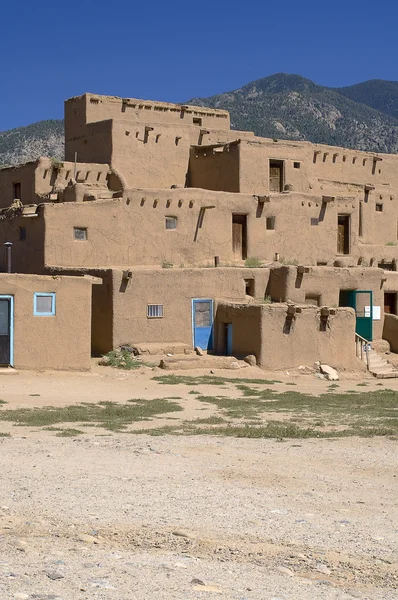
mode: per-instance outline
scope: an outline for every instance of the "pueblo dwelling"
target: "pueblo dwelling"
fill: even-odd
[[[346,369],[366,368],[383,377],[397,373],[376,351],[398,352],[398,156],[299,142],[259,138],[250,132],[231,130],[227,111],[185,105],[85,94],[65,102],[65,161],[46,159],[0,170],[0,311],[2,363],[29,367],[88,368],[90,353],[102,354],[123,344],[149,349],[177,348],[183,351],[198,346],[209,352],[240,357],[253,354],[263,369],[287,368],[322,361]],[[38,306],[44,307],[45,316],[39,317]]]

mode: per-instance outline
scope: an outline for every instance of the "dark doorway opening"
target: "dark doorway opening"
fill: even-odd
[[[247,257],[247,216],[243,215],[233,214],[232,217],[232,247],[235,260],[245,260]]]
[[[384,312],[388,314],[392,314],[397,315],[397,293],[393,292],[385,292],[384,295]]]
[[[350,215],[338,215],[338,225],[337,248],[337,254],[344,254],[346,255],[350,253]]]

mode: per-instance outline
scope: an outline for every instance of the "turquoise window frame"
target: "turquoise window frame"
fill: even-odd
[[[34,316],[55,316],[56,312],[56,293],[50,292],[34,292],[33,304],[33,308]],[[38,312],[37,309],[37,298],[39,297],[51,297],[52,300],[51,305],[51,312]]]

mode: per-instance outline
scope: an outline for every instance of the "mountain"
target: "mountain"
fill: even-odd
[[[377,82],[369,82],[346,88],[331,88],[317,85],[313,82],[298,75],[290,75],[281,73],[254,81],[236,90],[205,98],[194,98],[188,103],[230,110],[233,129],[254,131],[259,136],[282,139],[305,140],[313,142],[355,148],[368,151],[398,153],[398,116],[395,111],[395,105],[398,109],[398,82],[382,82],[379,94]]]
[[[374,80],[370,80],[359,84],[347,87],[337,88],[339,93],[357,102],[365,104],[377,110],[393,117],[398,118],[398,82],[394,81]]]
[[[64,156],[64,126],[62,120],[45,120],[23,127],[16,128],[11,130],[0,132],[0,166],[13,165],[34,160],[40,156],[49,156],[61,160]]]
[[[233,129],[254,131],[259,136],[281,139],[302,140],[378,152],[398,153],[398,81],[371,80],[348,87],[336,88],[321,86],[300,76],[280,73],[251,82],[236,90],[205,98],[194,98],[187,103],[230,110]],[[45,155],[62,160],[64,153],[64,129],[62,120],[39,121],[28,126],[0,132],[0,166],[21,163]]]

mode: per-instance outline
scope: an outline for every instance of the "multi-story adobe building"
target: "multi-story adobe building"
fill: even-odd
[[[378,346],[398,350],[397,294],[398,290],[398,157],[316,144],[260,138],[249,132],[231,130],[227,111],[192,106],[86,94],[65,102],[65,162],[42,158],[34,162],[0,170],[0,243],[12,242],[12,270],[17,273],[97,276],[103,283],[92,287],[92,352],[103,353],[121,344],[183,344],[234,355],[255,354],[263,368],[284,368],[320,359],[348,369],[360,367],[354,348],[363,346],[361,339],[385,343]],[[6,270],[6,254],[4,250],[1,269]]]

